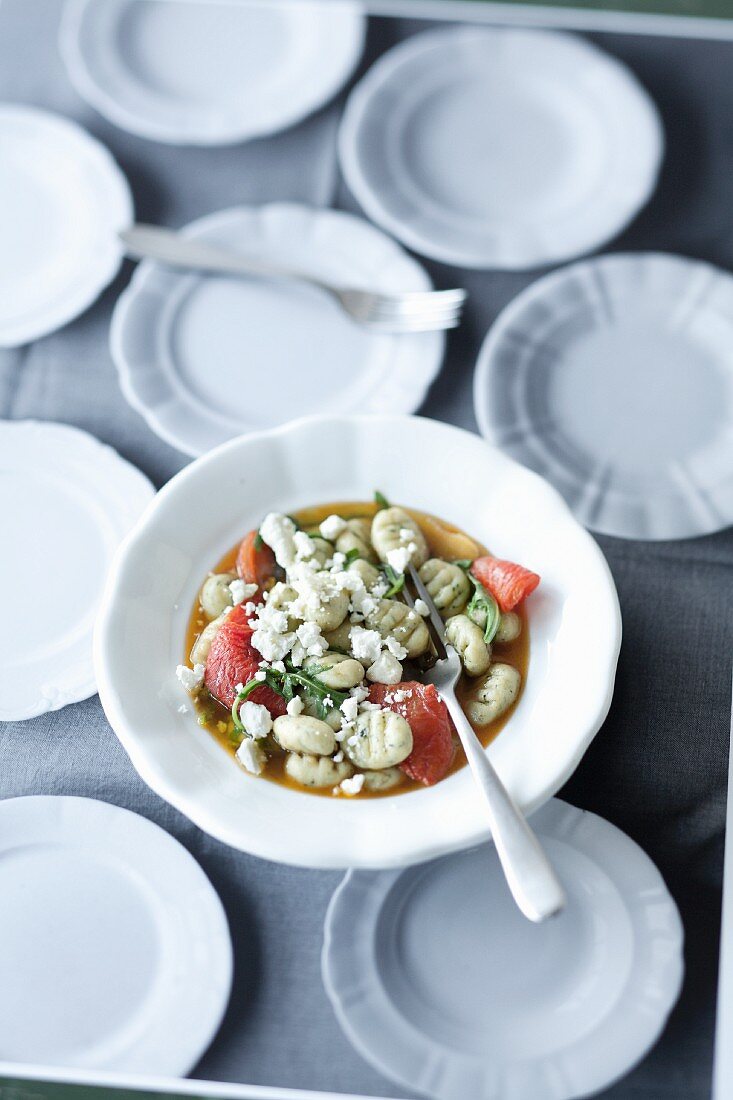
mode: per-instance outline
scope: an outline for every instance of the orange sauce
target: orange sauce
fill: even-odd
[[[405,508],[418,524],[426,538],[432,556],[452,560],[477,557],[488,552],[484,546],[447,521],[411,508]],[[199,722],[233,757],[236,751],[231,713],[205,692],[196,702]],[[359,502],[337,502],[308,507],[292,513],[294,519],[306,530],[315,527],[328,516],[335,513],[346,518],[373,517],[377,510],[377,504]],[[526,680],[529,657],[529,632],[524,611],[520,607],[518,611],[523,623],[523,629],[515,641],[494,647],[494,655],[517,668],[522,676],[522,690]],[[284,772],[285,753],[271,756],[262,777],[301,792],[331,797],[330,789],[305,788],[291,780]],[[186,636],[184,662],[188,662],[190,652],[201,631],[209,624],[197,600],[190,616]],[[473,726],[483,745],[488,745],[498,734],[510,718],[516,703],[495,722],[483,727]],[[358,798],[384,798],[422,788],[422,784],[406,777],[397,788],[384,792],[362,791]],[[212,568],[213,573],[236,572],[237,543]],[[469,696],[476,682],[463,673],[455,690],[461,702]],[[467,763],[464,752],[457,738],[454,759],[448,774],[452,774]]]

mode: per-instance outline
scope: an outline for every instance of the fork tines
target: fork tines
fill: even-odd
[[[420,599],[425,603],[429,610],[429,615],[426,621],[439,661],[447,657],[444,623],[430,595],[418,574],[413,564],[409,562],[406,576],[410,581]],[[404,591],[407,602],[414,607],[414,600],[406,585]]]

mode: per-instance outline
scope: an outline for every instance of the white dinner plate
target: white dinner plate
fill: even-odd
[[[663,153],[663,134],[656,108],[628,68],[583,39],[562,33],[528,29],[466,28],[429,30],[404,41],[380,58],[351,93],[340,129],[340,160],[348,185],[368,215],[414,250],[438,260],[471,268],[525,269],[569,258],[595,248],[620,232],[652,195]]]
[[[72,82],[88,102],[117,125],[143,137],[176,144],[216,145],[242,141],[284,129],[316,110],[336,94],[357,66],[363,47],[366,23],[360,4],[345,0],[298,0],[249,0],[245,3],[211,0],[67,0],[60,36],[60,47]]]
[[[603,533],[635,539],[671,539],[703,535],[733,524],[733,277],[709,265],[669,254],[613,254],[573,265],[531,284],[501,313],[482,346],[474,379],[474,408],[481,431],[493,443],[546,477],[561,491],[581,523]]]
[[[634,841],[599,817],[554,799],[535,815],[532,822],[567,891],[568,903],[561,915],[538,926],[522,917],[509,894],[493,845],[405,871],[350,872],[335,894],[327,912],[322,967],[325,986],[343,1030],[358,1052],[380,1071],[404,1087],[441,1100],[528,1098],[532,1100],[567,1100],[596,1093],[630,1069],[655,1042],[679,994],[683,974],[682,927],[678,911],[656,867]]]
[[[19,346],[61,327],[86,309],[116,274],[123,254],[116,234],[131,223],[133,214],[132,200],[127,182],[109,152],[79,126],[55,114],[15,104],[0,104],[0,347]]]
[[[287,512],[319,502],[372,499],[377,487],[393,501],[431,512],[459,526],[500,556],[537,570],[543,581],[527,601],[531,658],[524,690],[504,729],[487,751],[506,785],[523,808],[534,809],[555,793],[573,771],[603,721],[610,705],[621,634],[618,600],[608,567],[598,546],[548,484],[471,433],[419,417],[311,417],[232,441],[187,466],[162,489],[121,549],[112,568],[95,635],[95,663],[101,700],[110,723],[145,781],[204,830],[232,846],[272,860],[303,866],[330,868],[402,866],[479,843],[489,835],[486,814],[469,772],[462,768],[434,786],[374,800],[322,798],[247,774],[229,752],[198,724],[184,692],[173,672],[184,656],[188,619],[202,582],[212,565],[269,511]]]
[[[311,413],[376,412],[411,412],[418,408],[439,369],[446,343],[442,332],[390,336],[371,332],[350,319],[329,295],[302,282],[280,279],[225,277],[176,272],[150,262],[142,263],[115,308],[111,330],[111,349],[125,397],[160,437],[185,453],[198,456],[233,437]],[[273,204],[260,207],[238,207],[207,216],[186,227],[184,234],[286,266],[290,264],[342,285],[389,291],[430,289],[430,280],[422,267],[379,230],[354,215],[293,204]]]
[[[92,633],[96,613],[113,554],[154,494],[153,487],[144,475],[86,432],[56,423],[1,420],[0,425],[0,514],[4,517],[0,551],[5,628],[0,635],[0,721],[23,720],[89,697],[96,690],[92,658]]]
[[[0,800],[0,981],[0,1061],[91,1070],[107,1070],[160,1075],[184,1075],[195,1065],[219,1026],[229,998],[232,976],[232,952],[226,916],[214,889],[192,856],[160,827],[130,811],[92,799],[63,796],[34,796]]]

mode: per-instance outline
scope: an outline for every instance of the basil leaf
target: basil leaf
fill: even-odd
[[[390,507],[389,503],[386,497],[378,490],[374,494],[374,500],[377,505],[379,510],[385,509]]]
[[[379,567],[384,574],[390,586],[385,595],[385,599],[397,594],[403,589],[405,582],[405,574],[396,571],[393,567],[383,562]]]
[[[358,549],[354,547],[348,550],[345,555],[345,565],[349,566],[348,565],[360,557],[360,554]]]
[[[469,573],[469,578],[474,586],[474,593],[466,609],[466,614],[479,625],[483,627],[485,644],[490,644],[495,637],[499,627],[501,618],[501,612],[495,599],[475,577]]]

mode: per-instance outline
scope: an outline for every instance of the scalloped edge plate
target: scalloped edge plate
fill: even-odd
[[[3,213],[4,244],[0,252],[0,266],[4,266],[3,299],[0,303],[0,347],[17,347],[57,330],[87,309],[119,271],[123,252],[116,234],[133,221],[133,202],[128,182],[108,149],[77,124],[60,115],[24,105],[0,103],[0,141],[3,151],[3,171],[0,180],[0,204],[6,207]],[[6,283],[14,289],[7,293]]]
[[[444,332],[397,335],[374,333],[356,325],[326,293],[297,281],[214,277],[170,270],[146,260],[138,268],[114,309],[109,340],[124,396],[162,440],[195,457],[242,433],[277,425],[307,413],[412,412],[419,407],[441,366],[445,347]],[[336,283],[388,291],[432,289],[425,269],[386,235],[357,215],[288,203],[225,209],[188,224],[182,234],[288,266],[292,263]],[[289,408],[277,405],[290,380]]]
[[[216,1],[156,4],[153,27],[127,27],[124,35],[119,30],[132,15],[151,18],[139,0],[67,0],[60,29],[59,45],[70,79],[81,96],[105,117],[126,131],[158,142],[207,146],[231,144],[278,132],[302,120],[328,102],[348,80],[362,55],[367,22],[361,5],[350,0],[331,0],[326,4],[303,0],[297,3],[261,1],[264,25],[256,5],[219,4],[213,23],[210,9],[217,9]],[[238,70],[239,88],[231,87],[232,70],[225,85],[219,68],[221,51],[237,38],[246,39],[245,56],[271,55],[270,84],[263,89],[262,73],[249,75],[245,59]],[[141,69],[155,72],[157,51],[165,50],[164,76],[156,87],[135,71],[135,34],[145,42]],[[177,58],[174,86],[170,72],[171,49]],[[278,36],[281,49],[278,56],[271,56]],[[271,23],[274,8],[280,23],[275,28]]]
[[[406,871],[349,872],[333,896],[326,915],[322,967],[324,984],[342,1030],[360,1055],[396,1083],[439,1100],[525,1096],[537,1100],[562,1100],[589,1095],[611,1084],[638,1062],[656,1041],[679,994],[683,975],[683,930],[679,914],[657,868],[637,844],[604,819],[553,799],[533,816],[533,825],[566,886],[568,909],[543,925],[529,925],[510,900],[493,847],[489,846]],[[471,956],[482,951],[481,936],[491,937],[494,963],[489,969],[499,968],[496,993],[489,982],[459,977]],[[541,1048],[533,1058],[526,1053],[531,1041]],[[490,1027],[498,1012],[502,1017],[501,1029]],[[423,974],[428,967],[437,967],[438,978]],[[557,970],[566,971],[566,980],[557,980]],[[523,1027],[531,1038],[521,1041]]]
[[[216,1033],[228,1004],[233,974],[233,956],[227,918],[220,900],[200,866],[179,842],[150,820],[129,810],[94,799],[71,796],[29,796],[0,800],[0,885],[5,903],[0,910],[0,963],[7,995],[2,1004],[2,1059],[31,1064],[157,1075],[184,1075],[192,1069]]]
[[[594,530],[617,537],[654,540],[687,538],[711,533],[733,524],[733,276],[709,264],[663,253],[616,253],[573,264],[528,286],[499,315],[480,348],[474,379],[474,409],[481,432],[488,441],[546,478],[561,492],[579,521]]]
[[[179,707],[187,699],[173,672],[183,657],[187,621],[203,577],[222,554],[272,510],[287,512],[320,501],[371,499],[377,487],[389,497],[455,522],[502,557],[519,561],[541,573],[544,581],[527,602],[532,644],[529,671],[523,694],[507,725],[487,750],[505,784],[524,809],[535,809],[556,792],[573,771],[609,711],[622,632],[618,597],[604,556],[551,486],[468,432],[424,418],[345,416],[306,418],[271,431],[236,439],[187,466],[161,490],[121,549],[111,571],[95,634],[95,660],[101,701],[110,722],[144,781],[207,832],[232,846],[278,862],[324,868],[403,866],[484,841],[488,833],[485,811],[466,768],[431,787],[377,800],[322,798],[247,775],[226,750]]]
[[[0,483],[2,507],[7,520],[0,548],[3,575],[13,578],[6,591],[5,609],[10,621],[0,668],[0,721],[25,720],[92,696],[96,690],[92,656],[92,630],[109,568],[119,544],[154,496],[154,487],[141,472],[87,432],[68,425],[51,422],[1,420],[0,425]],[[30,526],[14,522],[22,508]],[[88,537],[93,530],[96,542]]]
[[[350,93],[339,131],[339,159],[348,186],[368,216],[416,252],[446,263],[481,269],[520,270],[565,260],[595,248],[619,233],[646,203],[655,187],[663,156],[664,136],[658,112],[647,92],[625,65],[582,38],[563,32],[510,28],[462,27],[432,29],[412,36],[382,55]],[[519,142],[511,121],[516,114],[531,137]],[[502,165],[502,177],[492,183],[493,156]],[[538,154],[533,147],[549,132],[546,149]],[[522,198],[524,180],[532,185]],[[547,206],[551,180],[553,201]],[[536,156],[549,158],[540,167]]]

